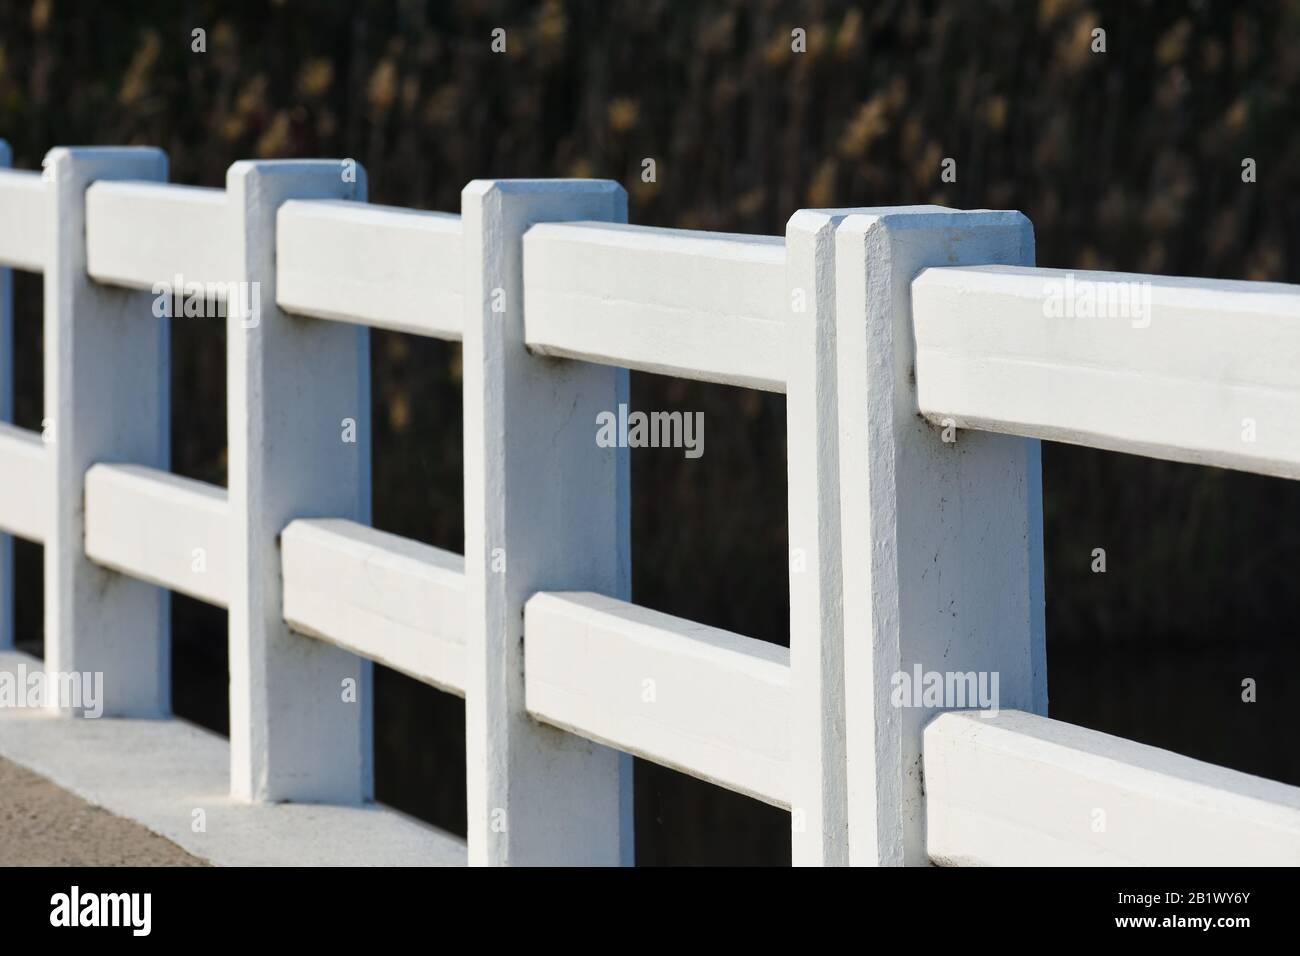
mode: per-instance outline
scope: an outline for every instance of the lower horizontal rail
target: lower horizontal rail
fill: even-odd
[[[85,481],[85,548],[87,556],[98,564],[221,607],[228,607],[231,572],[227,494],[225,489],[144,466],[128,464],[97,464],[88,470]]]
[[[294,630],[327,642],[461,697],[464,693],[465,650],[463,628],[465,594],[462,556],[342,519],[298,519],[281,533],[284,619]]]
[[[934,719],[925,729],[924,756],[928,853],[934,862],[949,865],[1196,865],[1300,865],[1300,788],[1258,778],[1124,739],[1018,711],[1004,711],[992,718],[969,712],[951,712]]]
[[[789,808],[790,744],[790,674],[788,649],[670,616],[598,594],[541,592],[530,599],[525,608],[526,708],[533,717],[570,732],[774,805]]]
[[[46,469],[45,447],[38,433],[0,422],[0,530],[37,543],[43,543],[47,534],[50,511],[50,483]]]

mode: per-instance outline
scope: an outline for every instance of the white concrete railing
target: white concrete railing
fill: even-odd
[[[632,858],[630,753],[790,810],[796,864],[1300,862],[1300,790],[1046,719],[1039,437],[1300,478],[1300,300],[1294,287],[1079,273],[1069,279],[1105,289],[1122,281],[1151,282],[1154,319],[1087,318],[1043,305],[1058,272],[1034,268],[1032,227],[1017,213],[918,207],[798,211],[781,239],[627,226],[624,191],[599,181],[475,181],[463,191],[461,217],[366,205],[364,171],[334,161],[235,163],[224,191],[166,185],[166,159],[154,149],[52,151],[43,174],[0,172],[0,265],[45,272],[46,436],[0,425],[0,529],[45,544],[47,668],[105,672],[107,714],[155,717],[168,714],[166,591],[181,591],[230,610],[230,790],[238,806],[288,801],[357,805],[371,796],[369,660],[466,698],[469,862],[627,864]],[[628,400],[627,368],[786,393],[789,425],[790,650],[630,604],[629,452],[596,446],[596,415]],[[464,341],[466,553],[463,557],[370,529],[368,326]],[[228,297],[229,490],[167,474],[166,321],[153,317],[153,289],[179,275]],[[999,716],[893,706],[893,676],[914,670],[998,674]],[[11,569],[0,553],[0,644],[12,643]],[[260,283],[260,313],[240,310],[240,283]],[[10,358],[7,271],[5,279],[0,357]],[[359,702],[339,701],[350,680]],[[350,418],[358,441],[339,438]]]

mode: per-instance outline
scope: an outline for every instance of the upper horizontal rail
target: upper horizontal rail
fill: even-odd
[[[48,478],[45,447],[40,434],[0,422],[0,530],[37,543],[43,543],[49,531],[48,524],[51,514],[51,483]]]
[[[101,181],[93,183],[86,191],[87,272],[92,278],[101,283],[155,291],[160,283],[173,288],[179,275],[184,283],[225,284],[239,280],[234,260],[234,235],[229,220],[225,190],[147,182]],[[179,296],[184,289],[172,289]]]
[[[34,272],[43,271],[46,252],[46,224],[45,183],[40,174],[35,172],[0,169],[0,230],[0,267],[11,267]]]
[[[788,649],[674,617],[598,594],[541,592],[525,604],[525,690],[527,711],[534,717],[578,735],[608,745],[777,806],[790,806],[790,674]]]
[[[785,390],[785,323],[789,310],[786,286],[784,241],[778,237],[709,233],[592,222],[536,224],[524,236],[524,255],[526,344],[536,352],[669,375],[778,392]]]
[[[277,304],[286,311],[302,315],[349,322],[456,341],[463,336],[460,216],[339,200],[286,201],[277,213]]]
[[[457,695],[464,695],[464,562],[461,556],[342,519],[301,519],[291,522],[281,534],[284,620],[294,629],[400,671],[416,679]]]
[[[129,464],[95,464],[85,475],[85,553],[96,563],[223,608],[228,606],[231,575],[228,499],[226,489],[145,466]]]
[[[1023,712],[1005,711],[994,717],[976,712],[951,712],[938,717],[924,729],[927,848],[933,861],[955,865],[1016,865],[1297,865],[1300,861],[1300,788],[1258,778],[1135,742]]]
[[[1300,287],[1282,284],[995,266],[931,268],[912,283],[919,410],[934,423],[949,419],[957,426],[1061,441],[1153,457],[1300,479],[1300,295]]]

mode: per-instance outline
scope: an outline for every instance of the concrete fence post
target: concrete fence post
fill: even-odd
[[[789,557],[793,767],[791,794],[792,861],[796,865],[841,865],[847,862],[847,799],[845,775],[844,693],[840,563],[835,343],[834,234],[843,212],[828,210],[800,210],[788,222],[786,232],[786,266],[788,294],[786,411],[787,427]]]
[[[922,730],[942,707],[924,706],[914,682],[918,673],[965,674],[997,675],[997,706],[1046,713],[1043,599],[1041,480],[1038,442],[1010,436],[935,428],[920,416],[916,393],[911,281],[925,267],[984,264],[1033,265],[1033,228],[1020,213],[906,207],[845,218],[836,233],[836,286],[847,761],[851,863],[874,865],[921,865],[928,862],[925,842]]]
[[[626,194],[616,183],[597,181],[475,181],[462,194],[465,277],[464,382],[465,440],[468,841],[472,865],[615,864],[632,862],[631,757],[539,723],[525,713],[523,605],[538,590],[588,590],[628,600],[630,593],[628,450],[596,446],[596,414],[616,410],[628,397],[626,370],[531,355],[524,344],[523,234],[532,223],[562,220],[626,221]]]
[[[279,534],[293,518],[336,517],[370,523],[370,448],[369,335],[366,327],[291,316],[276,306],[276,210],[287,199],[366,199],[365,173],[353,163],[325,161],[236,162],[227,173],[227,200],[233,225],[231,275],[220,280],[239,282],[240,307],[227,307],[228,362],[229,492],[233,566],[230,602],[230,722],[232,795],[242,800],[357,803],[372,796],[372,663],[330,645],[292,632],[283,620]]]
[[[148,148],[55,148],[44,161],[47,237],[44,279],[45,440],[51,493],[51,521],[45,544],[45,667],[50,673],[82,672],[103,673],[103,714],[111,716],[159,716],[170,709],[169,595],[165,590],[93,564],[84,554],[84,481],[87,468],[98,462],[127,462],[165,469],[169,467],[169,326],[153,314],[151,293],[99,285],[86,275],[85,190],[95,179],[166,181],[168,160],[160,150]],[[67,714],[76,709],[52,698],[48,705]]]

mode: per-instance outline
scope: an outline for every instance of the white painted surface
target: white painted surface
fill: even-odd
[[[188,283],[228,283],[238,280],[231,244],[232,222],[224,190],[148,182],[96,182],[86,190],[86,265],[89,275],[98,282],[151,291],[156,283],[174,285],[178,274]]]
[[[937,718],[925,729],[928,853],[935,862],[951,865],[1071,866],[1114,865],[1173,866],[1300,865],[1300,789],[1219,767],[1152,747],[1023,712],[1005,711],[991,719],[968,713],[948,713]]]
[[[527,712],[549,724],[778,806],[789,807],[791,790],[791,698],[789,650],[589,592],[539,593],[527,601],[525,619]]]
[[[781,238],[585,222],[537,225],[524,238],[527,345],[536,352],[669,375],[780,392],[785,388],[785,321],[789,306],[785,285],[784,244]]]
[[[596,415],[628,400],[627,371],[530,355],[524,344],[523,234],[534,223],[547,220],[625,220],[627,195],[611,181],[473,181],[462,193],[465,275],[464,386],[466,578],[466,691],[468,838],[471,864],[615,864],[632,862],[631,758],[532,720],[525,711],[523,628],[524,601],[540,590],[590,590],[625,599],[630,596],[629,462],[626,449],[596,447]]]
[[[1046,712],[1038,442],[969,430],[943,444],[942,422],[1300,478],[1300,381],[1290,359],[1300,341],[1297,286],[1075,273],[1075,282],[1151,282],[1151,319],[1050,317],[1043,285],[1065,273],[967,264],[1032,262],[1032,236],[1023,216],[926,208],[801,211],[782,240],[552,220],[623,219],[626,199],[614,183],[521,181],[470,184],[463,196],[465,218],[369,206],[337,162],[235,164],[224,192],[107,179],[164,179],[165,157],[153,150],[54,150],[48,177],[0,171],[0,265],[46,270],[47,404],[54,443],[0,423],[0,527],[46,543],[50,666],[106,673],[110,713],[162,714],[167,698],[166,595],[148,581],[231,606],[232,749],[177,721],[64,721],[0,713],[0,750],[23,753],[183,844],[190,817],[173,803],[201,781],[234,837],[209,858],[257,862],[357,862],[365,838],[379,859],[463,860],[465,848],[372,807],[247,807],[245,800],[363,801],[370,793],[370,665],[352,651],[467,697],[470,859],[478,863],[625,863],[631,860],[630,758],[605,743],[794,810],[795,863],[830,863],[851,862],[1297,862],[1297,790],[1017,712],[986,719],[892,708],[890,679],[897,670],[998,671],[1002,707]],[[792,652],[628,605],[628,454],[595,446],[595,414],[627,400],[627,372],[585,361],[788,392]],[[369,529],[368,334],[347,322],[465,341],[467,559]],[[228,320],[231,494],[166,474],[166,324],[153,319],[147,289],[180,273],[186,281],[261,283],[260,324]],[[5,275],[0,278],[0,363],[10,355]],[[9,410],[8,367],[0,364],[0,418]],[[208,578],[194,582],[194,547],[204,547]],[[358,681],[359,704],[339,693],[346,678]],[[1096,808],[1107,809],[1108,831],[1091,829]],[[9,605],[0,553],[0,618]],[[357,422],[357,444],[344,442],[345,418]],[[219,795],[228,764],[234,799]]]
[[[449,692],[463,696],[465,660],[464,627],[465,586],[462,556],[342,519],[298,519],[280,534],[285,620],[294,630],[333,644]]]
[[[839,483],[835,332],[835,231],[844,214],[840,210],[801,210],[790,219],[786,232],[786,348],[787,479],[792,690],[791,733],[794,742],[791,786],[792,860],[795,865],[845,865],[848,861],[848,833],[842,609],[841,605]]]
[[[1030,436],[1155,457],[1300,479],[1300,302],[1300,286],[1272,283],[1006,267],[926,270],[915,283],[920,408],[934,421],[948,416],[964,427]],[[1128,314],[1117,293],[1147,285],[1150,315]],[[1084,294],[1115,302],[1108,316],[1079,315],[1088,309]],[[1074,291],[1067,315],[1051,317],[1067,289]]]
[[[938,207],[906,207],[874,215],[849,215],[836,232],[836,286],[848,794],[851,863],[893,865],[926,863],[921,765],[922,729],[933,710],[892,705],[893,675],[920,665],[924,672],[998,672],[1001,707],[1046,712],[1042,574],[1041,482],[1038,443],[1008,436],[963,432],[950,444],[919,415],[915,390],[910,285],[920,269],[939,264],[1032,262],[1033,240],[1030,225],[1020,213],[948,211]]]
[[[4,211],[0,219],[0,264],[32,272],[42,272],[46,260],[47,248],[45,202],[46,186],[39,172],[22,171],[0,168],[0,210]],[[10,160],[6,159],[0,166],[8,166]]]
[[[37,543],[43,543],[49,530],[51,500],[45,449],[38,433],[0,422],[0,528],[12,534]]]
[[[39,712],[0,707],[0,755],[34,771],[89,802],[136,821],[194,855],[220,866],[464,866],[466,854],[464,841],[381,805],[339,806],[304,804],[247,805],[228,796],[229,745],[222,737],[180,720],[54,720]],[[29,672],[40,667],[40,660],[22,654],[0,652],[0,671],[17,672],[20,665]],[[195,810],[204,810],[205,831],[194,832]]]
[[[277,249],[277,296],[280,307],[289,313],[350,322],[449,340],[461,340],[463,326],[461,241],[460,216],[344,201],[287,201],[278,212]]]
[[[365,198],[365,173],[357,167],[357,182],[344,182],[341,163],[324,161],[236,162],[227,173],[227,196],[239,224],[235,247],[239,281],[260,283],[261,317],[254,325],[233,312],[227,320],[227,402],[232,579],[229,605],[232,791],[237,798],[255,801],[285,800],[358,803],[372,794],[371,663],[333,646],[291,631],[283,617],[279,534],[295,517],[336,516],[368,523],[370,500],[370,410],[368,329],[286,315],[276,306],[275,227],[278,205],[290,198]],[[355,422],[355,443],[344,442],[345,420]]]
[[[170,701],[169,597],[164,591],[94,564],[84,553],[83,480],[88,467],[99,461],[128,461],[166,470],[169,463],[169,324],[153,316],[149,294],[98,285],[86,272],[85,197],[90,182],[111,179],[166,179],[166,155],[153,148],[53,149],[46,158],[46,239],[44,283],[44,410],[47,422],[46,467],[50,514],[44,550],[45,620],[45,661],[51,670],[103,672],[107,713],[111,716],[155,716],[167,713]]]
[[[11,270],[0,265],[0,528],[4,528],[6,504],[13,511],[25,510],[21,499],[15,493],[20,486],[11,485],[13,478],[6,475],[9,468],[4,459],[6,424],[12,421],[14,394],[13,365],[12,283]],[[0,532],[0,650],[13,647],[15,619],[12,537]],[[0,139],[0,208],[9,209],[9,197],[5,190],[6,175],[12,162],[12,153],[7,141]],[[13,232],[6,217],[0,217],[0,237],[8,237],[12,242]],[[38,203],[35,217],[43,219],[43,212]],[[22,242],[29,242],[31,237],[23,237]],[[0,263],[5,261],[0,254]]]
[[[144,466],[116,464],[98,464],[90,468],[85,477],[85,551],[88,558],[105,567],[222,607],[228,604],[231,577],[229,512],[226,489]]]

